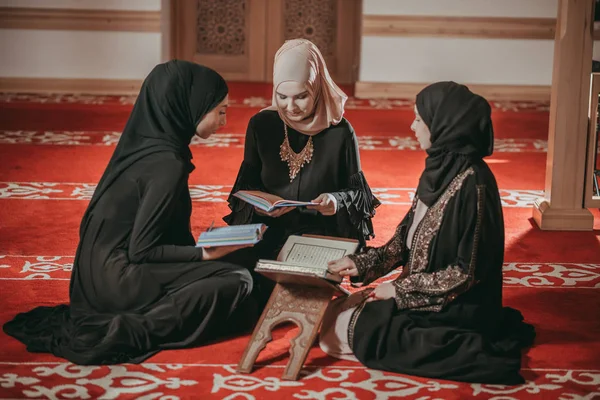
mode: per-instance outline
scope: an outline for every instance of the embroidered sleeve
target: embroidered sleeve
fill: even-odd
[[[399,266],[405,264],[407,252],[405,241],[407,230],[407,226],[406,222],[408,215],[402,223],[398,226],[394,235],[386,244],[379,248],[367,247],[365,252],[348,256],[356,263],[359,274],[357,281],[367,285],[390,272]]]
[[[478,260],[477,255],[480,238],[482,221],[484,212],[485,192],[485,186],[477,186],[477,194],[469,196],[461,206],[462,210],[474,210],[473,214],[465,219],[463,233],[458,242],[457,259],[453,264],[433,272],[421,272],[399,277],[394,283],[396,291],[396,303],[399,309],[410,309],[426,311],[439,311],[447,304],[474,285],[475,281],[475,268]]]
[[[457,296],[458,288],[471,286],[473,277],[459,265],[452,265],[445,269],[431,273],[419,273],[411,275],[401,280],[397,280],[393,283],[396,289],[396,303],[399,309],[416,309],[438,311],[447,303],[453,300]]]

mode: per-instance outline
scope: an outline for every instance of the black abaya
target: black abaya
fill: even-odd
[[[407,232],[414,216],[414,206],[404,219],[387,245],[353,257],[361,273],[360,280],[367,284],[401,265],[406,267],[394,284],[397,293],[394,299],[364,303],[354,314],[348,332],[354,354],[366,367],[426,377],[481,383],[515,384],[524,382],[519,373],[521,362],[521,350],[531,344],[534,336],[533,328],[523,322],[523,316],[516,310],[502,306],[502,271],[504,242],[502,212],[496,183],[488,167],[482,162],[471,166],[452,181],[436,203],[430,207],[416,230],[410,251],[406,242]]]
[[[380,203],[373,195],[361,169],[357,138],[351,124],[345,119],[313,136],[314,153],[310,162],[303,166],[294,180],[290,182],[288,164],[281,160],[279,151],[284,138],[284,124],[276,111],[262,111],[251,118],[246,133],[244,157],[232,194],[239,190],[257,190],[273,194],[289,200],[310,201],[325,193],[333,194],[337,202],[337,211],[335,215],[325,216],[313,210],[298,208],[277,218],[266,217],[255,213],[252,206],[231,195],[228,200],[231,213],[223,219],[230,225],[253,223],[263,223],[269,226],[262,241],[252,248],[242,250],[231,255],[230,259],[253,270],[258,259],[276,259],[280,250],[290,235],[313,234],[357,239],[363,245],[374,236],[372,219]],[[273,285],[272,281],[254,273],[255,295],[260,305],[265,305]],[[307,144],[309,136],[288,127],[289,142],[294,152],[300,152]]]
[[[188,146],[198,122],[227,95],[227,87],[222,78],[212,70],[192,63],[172,61],[156,67],[145,81],[121,139],[85,213],[80,228],[80,238],[70,283],[70,304],[56,307],[39,307],[27,313],[20,314],[4,325],[5,332],[25,343],[31,352],[50,352],[77,364],[110,364],[128,362],[140,362],[162,349],[193,346],[214,339],[220,334],[237,306],[245,299],[252,289],[252,279],[246,269],[220,261],[202,261],[202,249],[195,247],[195,241],[190,231],[191,201],[188,186],[188,174],[193,168]]]
[[[376,208],[380,203],[373,195],[361,169],[357,138],[350,123],[345,119],[313,136],[314,153],[311,161],[302,168],[294,180],[290,182],[288,165],[279,157],[280,146],[284,140],[284,124],[276,111],[261,111],[250,120],[246,135],[244,158],[232,194],[239,190],[258,190],[273,194],[289,200],[310,201],[324,193],[331,193],[337,200],[337,213],[332,216],[324,216],[313,210],[298,208],[278,218],[270,218],[256,214],[252,206],[232,196],[228,199],[232,212],[223,219],[231,225],[253,222],[262,222],[269,226],[263,242],[257,246],[263,259],[275,257],[289,235],[309,233],[358,239],[362,245],[374,235],[372,220]],[[301,152],[310,137],[288,127],[290,145],[295,152]]]
[[[524,382],[519,373],[522,349],[532,344],[535,334],[533,327],[525,323],[520,312],[502,305],[502,269],[504,257],[504,226],[502,209],[496,179],[482,158],[493,153],[493,133],[490,107],[486,100],[454,82],[440,82],[427,87],[417,97],[417,108],[431,134],[431,145],[413,205],[388,243],[382,247],[367,249],[363,254],[351,255],[360,273],[356,280],[367,284],[401,266],[405,268],[393,283],[395,298],[362,303],[354,312],[348,326],[348,341],[355,356],[367,367],[432,378],[493,384],[516,384]],[[411,243],[407,243],[408,232],[413,222],[418,200],[428,207],[424,217],[418,222]]]

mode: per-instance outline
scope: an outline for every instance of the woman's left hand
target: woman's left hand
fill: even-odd
[[[325,193],[320,195],[315,199],[311,201],[316,204],[308,207],[307,205],[307,209],[317,210],[319,212],[323,215],[328,216],[335,215],[336,211],[336,204],[327,193]]]
[[[235,245],[233,246],[207,247],[202,247],[202,260],[205,261],[213,260],[217,260],[235,251],[248,247],[252,247],[254,245]]]
[[[367,301],[385,300],[396,297],[396,292],[395,287],[391,282],[387,282],[379,285],[371,292]]]

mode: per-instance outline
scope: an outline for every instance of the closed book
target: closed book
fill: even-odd
[[[197,242],[196,247],[213,247],[228,246],[251,245],[258,243],[262,239],[264,231],[268,228],[263,224],[248,224],[246,225],[240,225],[212,228],[200,234]]]

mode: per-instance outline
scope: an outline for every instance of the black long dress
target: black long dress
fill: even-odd
[[[323,193],[330,193],[336,198],[338,210],[335,216],[324,216],[312,210],[298,208],[278,218],[271,218],[255,214],[252,206],[232,196],[228,200],[232,212],[223,219],[231,225],[252,222],[264,222],[269,226],[266,237],[262,243],[263,255],[275,255],[289,235],[307,233],[330,235],[357,239],[364,245],[366,241],[374,236],[372,218],[375,214],[375,209],[380,203],[373,195],[361,169],[357,138],[350,123],[344,118],[338,125],[333,125],[312,137],[314,149],[312,160],[302,168],[294,180],[290,182],[288,166],[280,157],[280,147],[284,139],[284,125],[276,111],[261,111],[250,120],[246,135],[244,158],[232,193],[241,190],[259,190],[274,194],[288,200],[310,201]],[[301,152],[310,137],[288,127],[289,143],[295,152]]]
[[[288,166],[280,157],[280,147],[284,139],[284,124],[276,111],[262,111],[250,119],[246,134],[244,156],[232,193],[241,190],[258,190],[273,194],[289,200],[309,201],[324,193],[331,193],[337,200],[337,213],[332,216],[324,216],[313,210],[298,208],[278,218],[272,218],[255,214],[253,207],[231,195],[228,200],[231,213],[223,219],[230,225],[262,222],[268,226],[264,239],[252,249],[245,249],[238,253],[235,260],[253,270],[258,258],[275,259],[280,249],[290,235],[315,234],[357,239],[363,245],[374,236],[372,217],[380,203],[373,195],[361,169],[357,138],[351,125],[346,119],[312,136],[314,151],[311,161],[303,167],[291,183]],[[310,137],[288,127],[289,144],[296,153],[301,152]],[[268,295],[272,285],[260,276],[254,275],[256,291],[264,291],[258,296],[264,299]]]
[[[432,143],[413,205],[388,243],[382,247],[368,249],[362,254],[349,256],[355,261],[360,274],[357,280],[367,284],[400,266],[405,267],[394,283],[396,297],[392,299],[362,303],[353,313],[348,330],[348,341],[356,357],[367,367],[426,377],[493,384],[516,384],[524,382],[519,373],[522,349],[532,344],[535,334],[533,327],[525,323],[519,311],[502,305],[502,268],[504,257],[504,228],[502,208],[496,180],[483,158],[493,152],[493,129],[490,116],[492,110],[486,100],[454,82],[441,82],[426,87],[417,97],[417,110],[430,130]],[[419,200],[429,208],[418,224],[409,247],[406,241]]]
[[[354,258],[361,274],[359,280],[367,284],[402,265],[406,267],[395,284],[396,299],[364,303],[354,314],[349,329],[350,344],[356,357],[367,367],[426,377],[472,382],[515,384],[524,382],[519,374],[522,348],[531,344],[534,336],[532,328],[523,322],[523,316],[516,310],[502,306],[502,272],[504,241],[502,212],[495,180],[484,162],[471,167],[456,177],[434,205],[427,210],[416,231],[409,251],[406,241],[407,233],[413,219],[417,198],[393,237],[385,246],[370,250]]]
[[[19,315],[3,326],[5,332],[25,343],[31,352],[49,352],[78,364],[109,364],[142,361],[160,350],[193,346],[218,337],[236,308],[252,291],[252,279],[247,269],[220,261],[202,261],[202,250],[195,247],[195,241],[190,231],[191,201],[188,186],[188,176],[193,167],[188,146],[199,120],[226,96],[227,87],[221,77],[213,71],[195,64],[178,61],[172,61],[156,67],[145,81],[121,139],[82,220],[70,287],[70,304],[53,307],[41,307]]]

